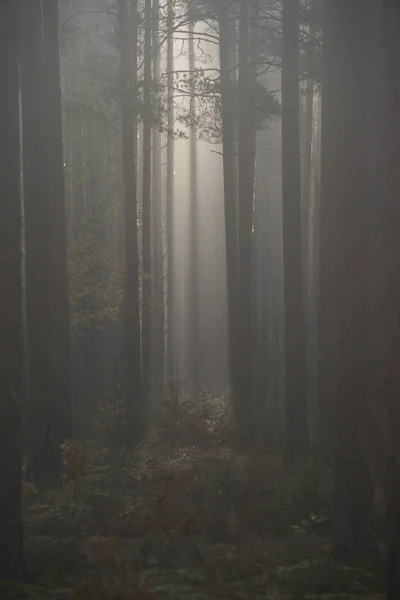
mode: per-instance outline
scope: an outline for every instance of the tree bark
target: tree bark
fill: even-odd
[[[22,580],[24,576],[22,516],[21,511],[21,424],[23,368],[24,361],[22,307],[21,234],[22,216],[21,212],[20,151],[18,56],[18,26],[17,3],[13,0],[6,0],[0,4],[0,77],[4,84],[0,97],[0,274],[3,289],[0,304],[0,505],[0,579]]]
[[[254,416],[253,409],[253,366],[252,321],[252,236],[254,209],[253,204],[254,162],[252,166],[253,147],[251,127],[249,83],[249,22],[250,0],[244,0],[240,3],[239,22],[239,121],[238,144],[238,227],[239,249],[238,260],[239,268],[238,305],[240,362],[239,393],[236,418],[238,447],[247,448],[252,441]]]
[[[285,459],[288,464],[292,464],[308,456],[309,446],[307,420],[307,387],[305,325],[302,278],[301,196],[300,144],[299,139],[299,38],[300,4],[299,0],[284,0],[283,5],[282,62],[282,198],[284,289],[286,381],[286,438]]]
[[[162,164],[161,133],[156,125],[153,129],[153,201],[152,205],[153,225],[153,262],[152,295],[154,299],[152,332],[153,342],[152,346],[153,362],[154,399],[159,402],[163,396],[164,386],[165,341],[164,330],[165,326],[164,309],[164,274],[163,241],[162,196]],[[160,21],[160,5],[159,0],[153,0],[153,51],[154,79],[156,86],[160,84],[161,75],[160,39],[159,31]]]
[[[190,309],[189,326],[190,335],[189,339],[190,369],[190,375],[189,380],[191,393],[195,396],[200,392],[201,382],[200,322],[200,291],[199,284],[198,235],[197,162],[197,141],[196,137],[197,129],[197,106],[195,77],[194,22],[189,9],[189,37],[188,42],[189,68],[191,80],[190,87],[190,103],[191,123],[189,136],[190,150],[190,212],[189,229],[190,251],[189,282],[189,305]]]
[[[142,389],[143,401],[147,407],[151,403],[152,389],[151,356],[151,342],[152,338],[151,327],[151,310],[150,306],[152,299],[151,295],[152,251],[152,240],[151,229],[152,225],[151,204],[151,89],[151,74],[152,52],[151,41],[152,37],[151,18],[151,0],[145,0],[144,11],[144,67],[143,84],[144,88],[143,95],[144,106],[143,125],[143,169],[142,192],[142,241],[143,275],[142,287],[143,291],[142,322]]]
[[[70,336],[65,191],[63,160],[61,102],[58,31],[58,4],[50,0],[28,2],[24,0],[21,5],[21,49],[20,58],[23,136],[24,193],[26,238],[26,292],[30,402],[31,408],[31,432],[29,476],[38,485],[59,485],[61,481],[61,445],[65,439],[72,437],[71,376],[71,357]]]
[[[238,321],[237,307],[238,281],[238,244],[235,173],[234,166],[234,117],[232,75],[232,66],[230,58],[230,31],[229,22],[230,14],[229,10],[230,4],[229,0],[224,0],[221,4],[219,16],[219,40],[220,62],[222,134],[223,166],[224,195],[225,229],[225,242],[227,281],[228,329],[229,362],[230,384],[233,407],[237,406],[239,401],[239,358],[238,353],[239,349],[237,333]]]
[[[167,323],[167,371],[169,378],[175,370],[177,358],[176,338],[175,305],[175,203],[174,195],[175,193],[174,185],[175,153],[174,130],[174,39],[173,33],[174,23],[174,9],[173,0],[168,0],[167,15],[167,33],[168,37],[167,44],[167,113],[167,178],[166,193],[167,215]]]
[[[400,210],[398,201],[400,190],[399,160],[400,156],[400,117],[399,113],[400,91],[400,75],[398,67],[398,58],[400,47],[399,31],[400,23],[400,8],[396,0],[384,0],[380,3],[382,14],[378,56],[379,60],[378,69],[381,79],[378,89],[379,101],[376,111],[381,117],[379,126],[380,140],[379,201],[381,237],[386,268],[386,280],[384,306],[384,311],[389,317],[389,323],[386,327],[389,349],[387,362],[385,366],[385,382],[381,395],[377,400],[377,412],[384,413],[386,452],[386,475],[385,482],[387,537],[386,541],[387,559],[387,600],[396,600],[400,598],[400,448],[399,442],[400,422],[400,413],[398,400],[400,385],[399,367],[400,363],[400,246],[399,242]]]
[[[127,0],[118,0],[118,15],[120,54],[120,80],[123,157],[123,170],[125,225],[125,283],[124,316],[124,381],[127,403],[127,445],[134,448],[140,441],[143,435],[144,425],[143,405],[141,393],[141,355],[139,299],[139,268],[137,212],[137,152],[136,117],[134,113],[134,101],[137,88],[137,0],[131,2],[131,12],[129,16]],[[132,26],[129,37],[129,21]]]
[[[324,67],[323,76],[321,214],[319,284],[320,315],[319,319],[320,341],[320,393],[327,431],[331,429],[330,440],[335,479],[334,502],[334,534],[333,559],[339,563],[355,562],[376,552],[376,543],[373,525],[373,495],[368,462],[361,444],[360,432],[365,422],[366,405],[373,386],[373,341],[370,337],[372,312],[369,301],[372,254],[371,203],[368,148],[370,142],[366,125],[371,117],[366,99],[369,93],[369,16],[372,3],[356,0],[350,4],[328,0],[325,4],[324,27]]]

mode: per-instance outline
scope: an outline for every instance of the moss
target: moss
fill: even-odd
[[[3,581],[0,581],[0,598],[3,600],[54,600],[61,599],[63,600],[68,597],[66,594],[66,590],[62,589],[55,589],[51,590],[43,588],[39,586],[31,585],[23,583]]]

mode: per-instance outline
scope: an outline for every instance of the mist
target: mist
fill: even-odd
[[[248,598],[355,598],[395,600],[400,597],[400,245],[400,69],[400,6],[393,0],[1,0],[0,7],[0,282],[0,594],[3,599],[124,600]]]

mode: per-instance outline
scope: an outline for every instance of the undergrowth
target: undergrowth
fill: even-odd
[[[79,600],[149,600],[224,598],[278,599],[357,598],[379,597],[384,585],[373,569],[334,568],[329,562],[330,532],[329,502],[331,483],[329,473],[321,473],[311,460],[292,470],[285,469],[280,458],[267,451],[251,456],[235,455],[229,442],[231,422],[224,397],[215,402],[204,393],[195,406],[175,390],[158,409],[145,444],[133,455],[118,447],[105,448],[95,444],[65,444],[63,448],[63,487],[58,490],[38,490],[28,483],[23,483],[27,585],[21,586],[7,585],[0,598],[17,598]]]

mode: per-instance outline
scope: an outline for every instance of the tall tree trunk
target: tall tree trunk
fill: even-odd
[[[282,204],[284,285],[285,325],[286,391],[286,439],[285,460],[289,464],[299,461],[308,455],[309,446],[307,422],[307,388],[305,326],[302,280],[301,198],[300,146],[299,141],[299,82],[298,77],[300,4],[299,0],[284,0],[283,5],[282,62]]]
[[[249,22],[250,0],[244,0],[240,3],[239,24],[239,121],[238,144],[238,190],[239,194],[238,209],[239,223],[238,221],[239,253],[238,257],[239,267],[238,314],[239,320],[240,372],[240,395],[236,413],[238,444],[243,448],[249,445],[252,438],[254,417],[253,410],[253,356],[251,308],[252,254],[253,202],[253,195],[254,175],[252,162],[253,148],[251,130],[249,82]]]
[[[309,329],[309,383],[308,387],[310,403],[314,412],[317,429],[314,436],[321,450],[324,445],[323,436],[318,409],[318,294],[319,235],[320,215],[320,177],[321,155],[321,91],[317,92],[315,100],[313,131],[312,176],[310,208],[310,240],[309,263],[309,319],[308,323]],[[323,452],[319,452],[323,457]]]
[[[225,233],[225,242],[227,281],[228,325],[228,340],[230,385],[233,405],[237,407],[239,400],[239,384],[238,379],[239,369],[238,354],[239,348],[237,335],[238,321],[237,307],[238,297],[238,244],[235,173],[234,164],[234,118],[232,74],[232,66],[230,58],[230,0],[223,0],[220,7],[219,18],[219,40],[221,91],[222,140],[223,162]]]
[[[189,299],[190,315],[189,320],[190,376],[189,380],[191,392],[194,396],[199,393],[201,384],[201,363],[200,340],[200,299],[199,276],[198,243],[198,227],[197,168],[197,141],[196,137],[197,129],[197,105],[195,77],[194,21],[189,6],[189,32],[188,47],[190,79],[190,112],[191,116],[190,137],[190,219],[189,231],[190,249],[189,278]]]
[[[50,0],[41,1],[22,2],[21,35],[21,70],[25,218],[26,230],[26,288],[30,401],[31,405],[31,434],[29,475],[36,485],[53,485],[61,483],[61,443],[72,436],[71,380],[71,364],[65,197],[63,159],[58,30],[58,4]]]
[[[162,398],[164,387],[164,372],[165,350],[164,327],[165,323],[164,314],[164,283],[163,250],[162,203],[162,152],[161,133],[156,125],[153,129],[153,193],[152,197],[153,235],[153,260],[152,295],[154,299],[152,331],[152,339],[154,398],[157,402]],[[159,0],[153,0],[153,52],[154,80],[156,85],[160,85],[161,71],[160,42],[159,28],[160,24],[160,5]]]
[[[364,422],[366,406],[372,385],[371,375],[373,371],[371,329],[370,283],[371,247],[371,200],[367,150],[369,141],[367,124],[371,115],[367,109],[369,89],[369,14],[372,1],[356,0],[350,4],[327,0],[325,4],[324,27],[324,75],[322,125],[322,158],[320,256],[320,319],[320,394],[324,395],[327,424],[333,430],[332,449],[335,478],[334,503],[334,534],[333,558],[338,562],[358,561],[376,550],[372,519],[373,513],[373,493],[366,456],[361,445],[360,432]]]
[[[312,160],[313,113],[314,93],[314,81],[311,76],[307,78],[305,96],[304,119],[303,159],[302,170],[302,189],[301,193],[302,211],[302,240],[303,272],[305,296],[305,301],[307,302],[309,266],[309,233],[310,211],[311,182]]]
[[[118,0],[118,17],[120,52],[120,77],[123,161],[124,206],[125,212],[125,288],[124,311],[124,381],[127,400],[127,445],[133,448],[142,438],[144,426],[143,406],[141,392],[141,359],[139,297],[139,268],[137,212],[137,151],[136,118],[134,111],[134,101],[137,90],[137,35],[138,19],[137,0],[131,2],[131,12],[129,16],[127,0]],[[131,39],[129,35],[129,21],[131,25]]]
[[[399,31],[400,23],[400,8],[396,0],[383,0],[381,4],[382,16],[379,44],[381,51],[379,69],[381,81],[378,89],[380,104],[377,108],[378,114],[382,115],[379,129],[381,136],[381,156],[379,206],[382,215],[381,224],[381,239],[383,243],[386,272],[386,284],[385,312],[390,315],[391,321],[388,329],[390,349],[389,364],[385,365],[386,383],[379,399],[379,411],[385,410],[388,431],[385,486],[387,530],[387,600],[397,600],[400,596],[400,477],[399,450],[400,412],[398,402],[400,383],[399,369],[400,363],[400,248],[399,240],[400,222],[399,196],[400,190],[399,162],[400,156],[400,117],[399,113],[400,91],[400,75],[398,67],[398,59],[400,47]],[[397,450],[396,455],[391,448]]]
[[[315,380],[314,374],[313,337],[313,320],[316,313],[312,303],[312,296],[311,287],[312,283],[311,262],[311,221],[312,201],[311,197],[312,191],[313,132],[314,118],[314,96],[315,86],[312,74],[308,73],[305,89],[304,106],[304,112],[302,116],[303,128],[302,148],[301,199],[301,215],[303,278],[303,298],[305,313],[307,380],[308,412],[312,414],[312,408],[315,404],[315,394],[313,388],[313,384]],[[313,50],[315,46],[317,21],[315,16],[317,5],[316,0],[311,0],[309,11],[311,21],[308,30],[309,39],[308,46]]]
[[[151,0],[145,0],[144,11],[144,92],[143,99],[144,103],[143,128],[143,169],[142,192],[142,240],[143,274],[142,342],[142,386],[143,402],[147,405],[151,402],[152,386],[151,359],[151,295],[152,243],[151,228],[152,224],[151,213],[151,99],[151,74],[152,53],[151,42],[152,37],[151,18]]]
[[[0,4],[0,77],[4,83],[0,99],[0,274],[3,290],[0,306],[0,487],[2,491],[0,503],[0,579],[22,580],[24,576],[22,515],[21,510],[21,426],[23,367],[24,362],[22,308],[21,237],[22,217],[21,213],[20,164],[19,92],[18,69],[18,26],[17,3],[13,0],[6,0]]]
[[[167,367],[168,377],[174,371],[177,358],[176,338],[175,289],[175,201],[174,197],[175,191],[174,185],[175,153],[174,130],[174,39],[173,33],[174,23],[174,7],[173,0],[168,0],[167,15],[167,95],[167,175],[166,195],[167,213],[167,288]]]
[[[248,124],[249,146],[249,168],[250,176],[249,191],[251,185],[253,212],[251,242],[251,324],[251,332],[253,360],[252,368],[253,378],[253,406],[251,410],[254,412],[257,431],[253,430],[256,445],[263,445],[265,437],[265,395],[266,389],[263,381],[259,374],[260,344],[260,335],[257,264],[259,259],[258,254],[258,212],[257,208],[258,194],[256,183],[257,128],[256,115],[256,92],[258,88],[258,82],[260,39],[260,0],[250,0],[250,10],[249,31],[250,35],[249,54],[249,120]]]

